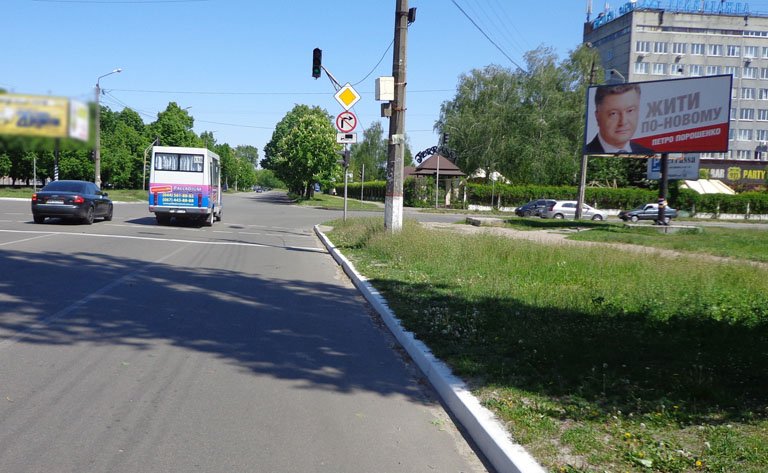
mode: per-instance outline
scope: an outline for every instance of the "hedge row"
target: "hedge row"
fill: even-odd
[[[493,197],[493,207],[517,207],[533,199],[548,198],[558,200],[577,200],[578,189],[574,186],[512,186],[498,183],[494,185],[471,183],[461,185],[458,199],[454,199],[455,206],[462,207],[473,204],[490,206]],[[692,213],[768,214],[768,192],[745,192],[737,195],[717,194],[700,194],[688,189],[678,189],[676,183],[670,183],[668,198],[669,205],[678,209]],[[658,191],[638,188],[586,188],[585,193],[585,202],[602,209],[629,209],[643,204],[658,201]],[[407,178],[404,183],[404,205],[410,207],[431,207],[434,203],[434,183],[429,179],[421,179]],[[386,190],[386,181],[368,181],[362,186],[365,200],[384,202]],[[348,184],[348,196],[352,198],[360,198],[360,182]],[[337,195],[343,195],[343,186],[336,186]],[[463,202],[463,196],[466,189],[467,202]],[[440,202],[445,192],[441,187]]]

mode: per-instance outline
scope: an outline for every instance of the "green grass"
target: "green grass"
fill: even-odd
[[[338,210],[344,208],[344,200],[343,196],[334,196],[326,194],[316,193],[312,199],[304,200],[299,200],[297,203],[304,206],[310,206],[327,209]],[[383,211],[383,206],[377,205],[371,202],[362,202],[358,199],[352,198],[352,196],[348,196],[347,201],[347,210],[366,211]]]
[[[115,189],[111,190],[107,189],[108,197],[114,201],[133,202],[143,202],[147,201],[147,190],[126,190],[122,189],[116,190]],[[0,197],[23,198],[30,198],[34,192],[33,187],[20,187],[16,188],[6,187],[2,187],[0,190]]]
[[[679,251],[704,253],[718,256],[740,258],[756,261],[768,261],[768,231],[757,229],[735,229],[719,227],[701,227],[697,230],[686,230],[676,233],[662,234],[654,228],[630,227],[611,225],[605,225],[596,228],[592,231],[579,233],[570,237],[575,240],[613,243],[619,243],[632,244]]]
[[[592,472],[765,472],[768,455],[768,271],[748,264],[711,262],[696,256],[671,258],[592,247],[553,246],[486,235],[471,236],[429,231],[408,220],[397,235],[386,232],[378,219],[351,219],[333,222],[329,237],[386,298],[402,323],[473,386],[474,393],[507,424],[513,437],[525,446],[549,471]]]

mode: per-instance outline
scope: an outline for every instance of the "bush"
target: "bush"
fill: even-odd
[[[751,214],[768,214],[768,192],[745,192],[737,195],[717,194],[707,194],[701,195],[689,189],[680,189],[676,182],[670,182],[668,196],[669,205],[679,210],[695,213],[721,213],[746,214],[748,206]],[[549,198],[557,200],[577,200],[578,188],[574,186],[541,186],[537,185],[515,186],[500,183],[490,184],[469,182],[461,185],[460,196],[466,190],[467,204],[482,205],[490,205],[493,197],[493,206],[515,207],[537,198]],[[629,209],[648,203],[655,203],[658,199],[658,190],[638,188],[586,188],[585,193],[585,203],[604,209]],[[433,207],[435,195],[434,180],[409,177],[404,181],[403,192],[403,202],[406,207]],[[366,181],[363,186],[364,200],[384,202],[386,193],[386,181]],[[348,197],[359,198],[361,184],[357,182],[348,184]],[[344,189],[343,184],[335,186],[338,195],[343,195]],[[464,202],[460,199],[453,202],[453,207],[463,207]],[[440,203],[444,200],[444,188],[440,189]]]

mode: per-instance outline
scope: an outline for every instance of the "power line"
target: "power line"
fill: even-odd
[[[493,45],[511,62],[521,70],[525,71],[525,69],[514,61],[497,43],[493,41],[483,29],[467,14],[455,0],[451,0],[452,2],[479,31],[484,35],[489,42]]]
[[[201,95],[267,95],[271,96],[276,95],[328,95],[328,92],[227,92],[205,91],[181,91],[163,90],[141,89],[125,89],[115,88],[111,91],[138,93],[178,94]],[[455,89],[424,89],[422,90],[409,90],[409,93],[453,92]],[[374,92],[366,91],[368,92],[358,92],[362,94],[369,94]]]
[[[378,62],[364,78],[354,84],[351,85],[355,86],[358,85],[367,79],[376,69],[381,63],[389,50],[392,46],[394,42],[394,38],[390,43],[389,45],[382,55]]]
[[[112,1],[108,0],[30,0],[34,2],[49,3],[70,3],[93,4],[150,4],[173,3],[186,3],[207,2],[211,0],[116,0]]]

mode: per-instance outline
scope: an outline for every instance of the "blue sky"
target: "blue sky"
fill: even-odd
[[[4,45],[0,67],[0,86],[18,94],[47,94],[93,101],[96,79],[118,67],[124,71],[104,78],[99,82],[105,93],[100,100],[115,111],[129,105],[149,124],[172,100],[188,110],[195,119],[195,132],[212,131],[219,142],[257,146],[261,157],[276,123],[297,103],[320,106],[334,116],[344,111],[333,97],[335,90],[325,75],[316,81],[311,76],[312,48],[323,49],[323,65],[342,83],[351,82],[362,97],[352,110],[358,117],[357,133],[377,120],[388,130],[388,119],[380,117],[380,103],[374,100],[374,78],[391,75],[395,0],[269,0],[4,0],[2,9]],[[410,0],[409,7],[417,7],[417,16],[408,33],[406,132],[414,153],[438,143],[432,128],[438,117],[441,103],[454,97],[459,75],[492,64],[507,66],[524,65],[523,54],[541,45],[553,47],[561,59],[579,44],[587,7],[585,0],[557,0],[530,2],[507,0]]]

